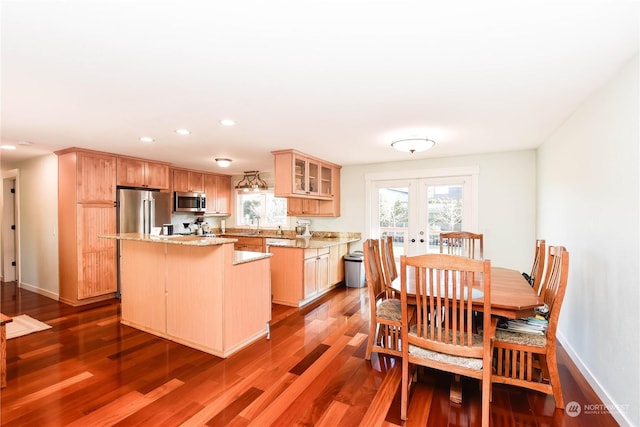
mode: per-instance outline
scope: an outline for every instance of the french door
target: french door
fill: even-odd
[[[370,226],[370,238],[392,235],[394,243],[394,254],[398,257],[403,254],[411,256],[421,254],[439,252],[439,232],[458,230],[475,230],[476,226],[475,180],[473,175],[460,175],[454,176],[401,179],[372,179],[369,186]]]

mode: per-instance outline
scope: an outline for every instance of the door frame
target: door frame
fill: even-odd
[[[19,287],[21,282],[20,257],[20,222],[19,179],[18,168],[2,172],[2,199],[1,203],[2,209],[2,218],[1,222],[2,232],[2,238],[0,244],[0,248],[2,268],[2,279],[4,282],[6,278],[5,269],[6,264],[15,260],[15,280]],[[13,212],[13,219],[9,218],[8,206],[4,196],[5,182],[8,180],[14,180],[14,189],[13,202],[11,205]],[[13,242],[6,238],[8,233],[4,233],[8,222],[13,222],[15,229],[13,235]],[[12,243],[14,247],[14,260],[5,259],[8,257],[6,247]]]
[[[381,181],[407,181],[423,179],[458,178],[463,177],[471,179],[470,186],[470,205],[471,213],[469,219],[468,230],[478,232],[478,192],[479,166],[471,166],[469,167],[439,168],[408,171],[383,172],[369,173],[365,174],[365,205],[366,209],[365,218],[365,230],[366,234],[365,238],[378,238],[381,236],[374,236],[373,227],[377,222],[376,218],[374,222],[374,212],[376,212],[372,203],[372,192],[376,187],[374,182]]]

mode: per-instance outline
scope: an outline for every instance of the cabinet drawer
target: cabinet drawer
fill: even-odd
[[[329,254],[329,248],[323,248],[319,249],[304,249],[304,259],[316,258],[317,257],[324,255]]]

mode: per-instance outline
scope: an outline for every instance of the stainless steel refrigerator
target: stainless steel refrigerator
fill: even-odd
[[[119,189],[117,193],[117,211],[116,220],[118,233],[138,233],[149,234],[152,227],[161,227],[165,224],[171,224],[171,198],[169,193],[163,193],[156,191],[129,189]],[[121,273],[121,240],[117,246],[118,272],[118,296],[120,295]]]
[[[117,196],[117,204],[118,208],[117,217],[117,233],[142,233],[149,234],[151,231],[151,227],[162,227],[162,225],[171,223],[171,215],[170,194],[155,191],[128,189],[119,189]]]

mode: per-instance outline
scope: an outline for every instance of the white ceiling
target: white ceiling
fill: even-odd
[[[252,169],[273,170],[272,150],[292,148],[344,165],[535,148],[573,113],[580,103],[621,68],[638,50],[638,1],[446,1],[289,0],[242,1],[1,0],[1,143],[31,142],[13,151],[2,150],[2,163],[9,164],[21,158],[74,146],[165,161],[184,167],[232,174]],[[390,149],[391,140],[412,135],[426,136],[437,141],[434,149],[411,155]],[[232,167],[223,171],[213,164],[213,157],[232,157]],[[180,126],[193,132],[185,138],[172,132]],[[220,126],[219,119],[235,119],[236,127]],[[140,143],[140,136],[153,136],[154,143]]]

